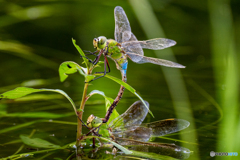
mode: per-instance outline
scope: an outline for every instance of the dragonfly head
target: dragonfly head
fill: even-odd
[[[93,40],[93,44],[94,48],[98,50],[102,49],[106,46],[107,38],[103,36],[99,36],[101,37],[95,38]]]
[[[102,123],[102,119],[93,115],[92,113],[88,118],[87,121],[87,126],[90,128],[94,128],[99,127]]]

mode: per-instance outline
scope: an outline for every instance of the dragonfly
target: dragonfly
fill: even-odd
[[[93,39],[93,45],[96,51],[92,53],[98,53],[95,58],[92,62],[95,66],[98,62],[102,54],[104,57],[104,72],[99,72],[104,74],[92,80],[94,80],[104,76],[110,72],[110,68],[107,57],[111,58],[116,64],[116,68],[121,71],[122,81],[127,82],[127,75],[128,58],[134,62],[141,64],[144,63],[152,63],[158,65],[177,68],[186,68],[183,65],[173,62],[167,60],[148,57],[144,56],[143,48],[155,50],[159,50],[173,46],[177,43],[173,40],[162,38],[158,38],[142,41],[138,41],[135,35],[131,31],[130,24],[125,12],[122,7],[118,6],[114,8],[115,26],[115,40],[111,39],[107,39],[106,37],[102,36]],[[106,123],[108,121],[112,111],[115,108],[122,97],[125,87],[121,86],[117,96],[106,114],[104,120],[103,118],[103,123]],[[108,67],[108,72],[107,70]]]
[[[110,136],[113,140],[122,145],[143,146],[149,148],[152,150],[157,150],[157,152],[162,152],[174,154],[178,154],[181,152],[185,152],[187,155],[191,152],[186,148],[185,148],[172,144],[157,143],[147,142],[154,137],[157,137],[177,132],[186,128],[191,124],[187,121],[182,119],[176,119],[174,118],[161,120],[149,123],[142,123],[148,112],[149,104],[146,100],[147,108],[142,101],[137,101],[131,105],[125,112],[113,120],[109,124],[108,131]],[[87,121],[87,125],[89,128],[94,127],[99,128],[103,123],[101,118],[90,115]],[[136,149],[135,147],[131,149]]]

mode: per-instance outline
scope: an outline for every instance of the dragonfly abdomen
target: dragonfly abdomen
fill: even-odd
[[[117,105],[120,100],[121,100],[125,87],[123,86],[121,86],[117,96],[112,104],[109,108],[105,116],[106,117],[102,119],[102,122],[105,123],[109,120],[110,116],[113,111],[113,110]]]
[[[125,89],[125,87],[121,85],[120,89],[117,96],[112,104],[109,108],[106,114],[105,118],[102,119],[103,123],[105,123],[109,120],[110,116],[113,111],[113,110],[117,105],[121,99]],[[127,68],[128,63],[123,63],[121,67],[125,69],[121,69],[121,71],[120,69],[122,77],[122,81],[126,82],[127,80],[126,74]]]
[[[122,77],[122,81],[125,82],[127,81],[126,73],[127,69],[128,61],[127,62],[127,57],[125,53],[122,49],[120,44],[114,40],[111,40],[111,39],[107,41],[107,45],[105,51],[105,55],[109,57],[113,60],[115,61],[116,65],[118,70],[120,70]],[[102,119],[103,123],[105,123],[109,120],[110,116],[113,111],[113,110],[117,105],[121,99],[124,91],[125,87],[121,85],[120,89],[117,96],[112,104],[109,108],[106,114],[105,118]]]

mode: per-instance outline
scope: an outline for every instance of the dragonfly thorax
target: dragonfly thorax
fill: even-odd
[[[94,48],[98,50],[102,49],[106,46],[107,38],[103,36],[99,36],[101,37],[95,38],[93,40],[93,44]]]

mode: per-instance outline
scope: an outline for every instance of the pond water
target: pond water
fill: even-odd
[[[239,58],[238,54],[239,46],[232,49],[226,49],[225,45],[231,46],[237,43],[239,33],[238,2],[229,2],[216,4],[208,2],[199,1],[191,2],[187,0],[177,1],[157,1],[153,0],[147,1],[108,1],[101,2],[93,0],[87,2],[81,1],[48,1],[12,2],[4,1],[0,2],[0,31],[1,35],[0,44],[0,93],[22,86],[37,88],[61,89],[71,97],[77,106],[80,106],[84,83],[84,77],[78,74],[70,75],[66,81],[61,83],[59,79],[58,68],[63,61],[74,61],[82,65],[82,61],[70,38],[76,39],[78,45],[84,50],[94,51],[92,44],[93,38],[103,35],[109,38],[114,38],[114,7],[119,5],[123,7],[129,19],[133,32],[139,40],[163,37],[163,30],[167,38],[177,41],[177,45],[168,49],[156,52],[149,50],[144,50],[144,55],[175,61],[187,67],[184,69],[178,69],[162,67],[152,64],[137,64],[129,60],[127,75],[127,83],[132,86],[143,99],[149,102],[151,110],[155,117],[147,116],[144,122],[151,122],[164,119],[173,118],[185,119],[190,122],[190,127],[180,132],[155,139],[154,142],[174,144],[188,148],[192,153],[188,159],[213,159],[210,155],[210,151],[221,152],[235,152],[240,153],[239,128],[239,96],[238,67],[236,63]],[[1,99],[0,104],[0,159],[14,154],[22,147],[20,153],[33,152],[38,149],[23,144],[19,135],[30,135],[34,138],[40,138],[61,146],[71,143],[76,141],[77,120],[70,103],[60,94],[40,92],[15,100]],[[88,93],[93,90],[103,91],[107,97],[116,98],[120,85],[105,77],[92,82],[88,89]],[[103,118],[106,112],[104,98],[97,95],[90,98],[86,104],[83,116],[85,123],[90,113]],[[65,159],[72,153],[68,150],[57,150],[59,151],[33,155],[27,159]],[[125,112],[129,106],[139,99],[126,89],[122,98],[116,109],[120,113]],[[105,149],[95,152],[89,152],[90,157],[97,159],[112,159],[113,155],[105,157]],[[120,78],[120,73],[116,68],[114,62],[109,60],[111,71],[110,75]],[[232,25],[236,29],[236,42],[230,40],[229,31]],[[223,19],[219,20],[217,7],[224,8],[218,12],[224,15]],[[130,157],[121,155],[118,159],[131,159]],[[103,72],[103,65],[95,70]],[[45,115],[39,116],[44,112],[52,113],[52,115]],[[27,116],[27,113],[36,113],[36,115]],[[154,16],[150,17],[148,10],[152,12]],[[234,22],[230,21],[232,15]],[[238,157],[227,157],[237,159]],[[83,133],[87,133],[86,128]],[[216,157],[220,159],[226,157]],[[153,23],[157,20],[158,24]]]

